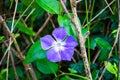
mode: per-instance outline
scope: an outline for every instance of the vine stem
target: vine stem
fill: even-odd
[[[62,77],[60,76],[65,76],[65,75],[77,77],[82,78],[84,80],[90,80],[87,78],[77,74],[68,73],[64,73],[59,75],[55,78],[53,79],[55,80],[59,80],[56,78]]]

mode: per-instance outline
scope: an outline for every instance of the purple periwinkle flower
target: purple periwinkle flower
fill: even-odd
[[[64,28],[65,27],[62,27],[54,29],[53,33],[52,31],[53,38],[51,35],[47,35],[41,38],[40,39],[42,48],[45,50],[47,50],[47,53],[46,54],[49,61],[54,62],[58,62],[62,60],[72,61],[71,60],[74,53],[74,48],[78,45],[75,39],[73,38],[75,37],[69,36],[68,36]]]

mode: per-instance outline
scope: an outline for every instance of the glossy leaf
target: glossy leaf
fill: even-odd
[[[107,59],[109,52],[109,50],[103,48],[102,47],[99,55],[98,60],[99,61],[105,61]]]
[[[118,72],[114,67],[114,65],[112,65],[109,61],[107,64],[106,60],[104,63],[106,67],[107,65],[107,70],[111,73],[117,75],[117,71]]]
[[[36,63],[37,67],[39,71],[45,74],[55,74],[58,70],[58,65],[56,63],[52,62],[50,62],[46,59],[40,59],[42,60],[38,60]]]
[[[71,68],[69,68],[67,69],[71,72],[69,73],[77,73],[77,71]]]
[[[63,10],[61,4],[57,1],[59,0],[36,0],[37,4],[41,7],[48,12],[52,14],[60,14]]]
[[[26,64],[34,61],[40,59],[46,58],[46,51],[43,50],[41,46],[40,41],[39,40],[35,42],[30,48],[27,53],[24,63]]]
[[[100,38],[96,38],[95,40],[98,45],[101,49],[101,50],[98,60],[101,61],[106,60],[106,59],[108,56],[110,49],[112,48],[108,41],[104,40],[106,39]]]
[[[28,35],[33,36],[35,35],[35,32],[31,29],[29,28],[24,24],[20,21],[16,24],[18,25],[16,26],[19,30]],[[15,23],[17,22],[16,20]]]
[[[0,36],[0,41],[1,43],[4,39],[4,36]]]
[[[110,46],[109,42],[102,38],[96,38],[95,40],[99,47],[102,48],[109,50],[111,49],[111,44]]]

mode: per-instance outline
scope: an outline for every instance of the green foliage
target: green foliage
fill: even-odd
[[[77,73],[77,71],[71,68],[69,68],[67,69],[71,72],[69,73]]]
[[[112,48],[108,41],[104,40],[106,39],[100,38],[96,38],[95,40],[99,47],[100,47],[101,51],[101,52],[98,59],[100,61],[106,60],[108,56],[110,49]]]
[[[51,62],[50,62],[46,59],[40,59],[42,60],[38,60],[36,63],[37,67],[39,71],[45,74],[56,74],[56,73],[58,70],[58,64]]]
[[[21,67],[16,66],[16,72],[19,78],[20,76],[22,78],[24,73],[23,72]],[[9,70],[9,74],[10,72],[9,76],[10,78],[15,79],[15,74],[14,76],[15,72],[13,68],[14,67],[10,67]]]
[[[90,37],[90,49],[95,50],[95,48],[97,45],[95,39],[95,37]],[[88,45],[88,43],[86,43],[86,47],[89,48]]]
[[[16,26],[17,26],[18,29],[24,33],[28,35],[33,36],[35,35],[35,33],[32,29],[28,28],[25,24],[20,21],[19,21]],[[18,21],[15,21],[15,25],[16,23]]]
[[[78,72],[76,73],[82,74],[84,72],[84,68],[83,63],[82,61],[77,62],[79,63],[73,64],[70,65],[71,69],[75,70],[76,71]]]
[[[99,70],[95,70],[92,72],[92,76],[93,80],[97,80],[99,76]]]
[[[64,26],[68,34],[68,35],[73,36],[77,39],[75,40],[78,40],[78,37],[74,26],[71,22],[69,18],[68,18],[66,14],[62,15],[64,16],[60,15],[59,15],[57,19],[58,19],[59,26],[63,27]],[[83,36],[85,36],[87,32],[87,29],[86,28],[82,28],[82,32]],[[71,14],[71,17],[73,17],[73,14]],[[79,22],[80,22],[80,21],[79,20]],[[81,26],[81,23],[80,24]]]
[[[40,41],[39,40],[35,42],[30,48],[27,53],[24,63],[27,64],[36,60],[46,58],[46,51],[45,51],[42,49]]]
[[[60,78],[60,80],[73,80],[71,78],[67,77],[64,77]]]
[[[36,2],[35,0],[33,1],[33,0],[21,0],[22,3],[25,4],[26,6],[29,6],[30,4],[30,3],[32,8],[38,8],[39,6]],[[32,3],[32,4],[31,4]]]
[[[33,30],[26,26],[23,22],[20,21],[17,23],[17,19],[16,21],[15,19],[15,24],[18,23],[17,24],[15,29],[14,32],[18,31],[16,30],[18,29],[22,32],[30,36],[34,36],[36,34]],[[8,21],[8,25],[10,28],[11,31],[11,27],[12,21]]]
[[[70,21],[66,14],[62,15],[64,16],[60,16],[59,14],[58,18],[58,22],[61,27],[64,26],[68,34],[68,35],[72,35],[73,36],[77,39],[77,36],[74,26]]]
[[[0,41],[1,43],[4,39],[4,36],[0,36]]]
[[[107,61],[104,62],[105,66],[107,66],[107,70],[111,73],[115,75],[116,79],[118,74],[118,69],[115,63],[113,65],[109,62],[105,62]]]
[[[56,0],[36,0],[37,4],[41,7],[48,12],[52,14],[59,14],[63,11],[62,7],[58,1]]]
[[[0,72],[0,80],[5,80],[5,76],[4,75],[7,71],[7,69],[2,69]]]

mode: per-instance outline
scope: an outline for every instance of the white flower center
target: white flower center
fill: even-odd
[[[61,50],[65,50],[64,49],[65,42],[57,41],[56,41],[53,43],[53,47],[57,53],[58,52]]]

